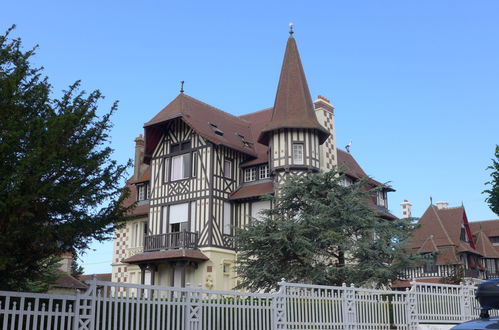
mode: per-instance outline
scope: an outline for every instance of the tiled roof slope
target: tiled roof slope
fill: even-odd
[[[252,140],[256,140],[266,124],[271,120],[272,114],[272,108],[269,108],[240,116],[240,118],[250,123],[250,125]],[[268,161],[268,147],[258,142],[254,144],[257,155],[257,159],[250,160],[244,163],[243,166],[247,166],[257,164],[264,163]]]
[[[319,141],[321,145],[327,139],[330,134],[318,121],[316,117],[314,107],[306,79],[295,39],[290,35],[287,43],[274,105],[271,120],[262,131],[258,139],[260,143],[268,145],[270,132],[282,128],[307,128],[316,130],[319,135]]]
[[[477,254],[482,254],[475,246],[473,242],[465,242],[460,239],[462,225],[464,226],[468,240],[472,238],[464,207],[459,207],[440,209],[434,205],[430,205],[418,222],[419,226],[414,231],[411,236],[410,243],[410,248],[419,253],[432,252],[437,248],[439,252],[437,263],[441,264],[458,262],[457,255],[460,252],[471,252]]]
[[[148,162],[163,133],[165,125],[172,119],[180,118],[200,135],[212,142],[216,144],[223,145],[237,150],[253,157],[257,156],[254,146],[256,141],[252,138],[250,124],[245,120],[218,109],[185,94],[181,93],[169,104],[149,121],[144,125],[145,131],[145,160]],[[224,135],[218,135],[210,123],[214,124]],[[243,143],[244,139],[248,144]]]

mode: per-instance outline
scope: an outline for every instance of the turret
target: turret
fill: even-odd
[[[258,141],[263,144],[269,146],[269,157],[271,172],[275,178],[277,185],[282,184],[289,175],[298,175],[304,172],[318,172],[320,168],[320,147],[331,134],[318,122],[296,43],[291,29],[287,43],[276,96],[271,119],[260,135]]]

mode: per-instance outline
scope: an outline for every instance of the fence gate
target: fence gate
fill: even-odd
[[[74,330],[94,330],[95,326],[95,315],[96,307],[95,309],[96,297],[96,283],[93,279],[92,283],[87,291],[81,294],[79,292],[76,294],[75,305]]]

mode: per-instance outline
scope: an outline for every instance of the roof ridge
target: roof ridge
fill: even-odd
[[[245,114],[238,116],[240,118],[244,116],[252,115],[255,114],[270,110],[274,109],[272,108],[274,107],[269,107],[261,110],[259,110]]]
[[[209,107],[214,110],[221,112],[224,114],[229,115],[231,118],[236,120],[237,121],[245,121],[243,122],[249,125],[252,124],[246,120],[232,114],[221,109],[211,105],[198,99],[186,94],[182,94],[186,97],[196,102],[198,102],[204,105]]]

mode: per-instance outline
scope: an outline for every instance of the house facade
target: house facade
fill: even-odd
[[[261,211],[273,207],[268,200],[261,200],[262,195],[278,193],[280,187],[289,177],[308,175],[339,167],[345,170],[347,184],[367,176],[350,153],[337,149],[333,107],[330,101],[320,95],[314,102],[310,94],[295,40],[291,33],[287,43],[274,105],[270,108],[240,116],[235,116],[186,95],[183,91],[144,126],[144,135],[136,139],[134,176],[126,183],[132,192],[126,203],[139,202],[126,225],[115,232],[112,281],[175,286],[201,286],[208,289],[229,290],[238,284],[234,267],[236,256],[233,239],[236,228],[243,228],[248,222],[258,220]],[[394,218],[388,211],[387,193],[392,189],[385,188],[372,198],[372,204],[385,211],[388,219]],[[384,185],[371,179],[372,186]]]
[[[419,220],[418,226],[411,235],[410,246],[412,252],[424,256],[424,261],[420,266],[407,269],[405,275],[406,280],[416,280],[430,282],[441,282],[451,279],[460,280],[464,279],[478,281],[499,277],[499,220],[475,222],[469,222],[464,206],[454,207],[449,207],[447,202],[439,202],[430,205]],[[407,204],[407,200],[400,205]],[[404,283],[398,283],[399,287]]]

